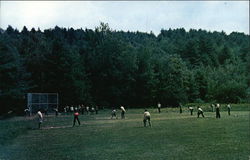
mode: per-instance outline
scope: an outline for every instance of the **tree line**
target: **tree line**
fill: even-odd
[[[69,104],[80,104],[106,106],[115,106],[122,105],[130,107],[138,107],[155,106],[157,102],[161,102],[163,106],[175,106],[189,102],[206,102],[237,103],[248,102],[250,93],[250,60],[249,35],[237,32],[233,32],[228,35],[224,32],[191,29],[187,32],[184,28],[163,30],[157,36],[153,33],[116,31],[109,28],[108,24],[102,23],[94,29],[80,29],[53,27],[55,28],[42,30],[33,28],[29,31],[25,26],[21,31],[9,26],[4,30],[0,28],[0,100],[1,114],[10,110],[23,111],[26,104],[25,93],[34,92],[54,92],[59,93],[60,107]]]

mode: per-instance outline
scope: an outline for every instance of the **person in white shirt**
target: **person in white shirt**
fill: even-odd
[[[220,104],[217,104],[216,107],[216,118],[220,118]]]
[[[231,107],[230,104],[227,104],[228,114],[230,116]]]
[[[125,113],[126,111],[124,107],[122,106],[120,107],[121,111],[121,119],[125,119]]]
[[[148,122],[150,127],[151,127],[151,123],[150,118],[151,116],[149,112],[145,109],[145,110],[143,118],[144,127],[146,127],[146,124],[148,120]]]
[[[114,108],[111,113],[111,118],[112,120],[114,116],[116,119],[118,119],[117,115],[116,114],[116,110]]]
[[[38,117],[38,128],[40,129],[41,128],[41,124],[43,121],[43,116],[40,110],[40,108],[37,113]]]
[[[190,106],[189,109],[192,116],[193,114],[193,107]]]
[[[88,115],[89,111],[89,106],[86,106],[86,112]]]
[[[74,111],[74,107],[72,105],[70,108],[70,112],[73,112]]]
[[[198,108],[198,113],[197,111],[198,117],[196,118],[199,118],[200,113],[204,119],[204,116],[203,111],[200,106]]]
[[[157,109],[158,107],[158,113],[161,113],[161,105],[158,101]]]

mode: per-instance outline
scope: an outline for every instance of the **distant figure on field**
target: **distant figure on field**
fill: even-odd
[[[231,107],[230,104],[227,104],[228,115],[230,116]]]
[[[68,113],[67,112],[67,108],[65,106],[64,108],[64,114]]]
[[[198,117],[196,118],[199,118],[200,113],[204,119],[204,116],[203,111],[200,106],[198,108],[198,112],[197,113]]]
[[[158,110],[158,113],[161,113],[161,103],[159,101],[157,106]]]
[[[216,107],[216,118],[220,118],[220,104],[217,104]]]
[[[180,115],[182,112],[182,104],[179,105],[180,109]]]
[[[86,106],[86,112],[88,116],[89,110],[89,106]]]
[[[212,113],[213,112],[215,107],[214,104],[211,104],[210,106],[211,108]]]
[[[74,112],[74,107],[72,105],[70,108],[70,112]]]
[[[111,113],[111,118],[112,120],[114,116],[116,119],[118,119],[117,115],[116,114],[116,110],[114,108]]]
[[[189,109],[192,116],[193,114],[193,107],[190,106]]]
[[[95,110],[94,106],[93,108],[92,106],[90,110],[92,116],[93,113],[94,115]]]
[[[27,108],[23,111],[25,112],[25,116],[30,116],[30,112],[29,108]]]
[[[126,111],[124,107],[123,106],[119,107],[121,108],[121,119],[125,119],[125,113]]]
[[[75,110],[74,114],[73,127],[75,126],[75,123],[77,119],[79,126],[80,124],[79,117],[78,119],[79,114],[77,110]]]
[[[43,116],[40,109],[39,109],[37,113],[38,117],[38,127],[40,130],[41,126],[41,125],[43,121]]]
[[[149,112],[145,109],[144,115],[143,118],[144,127],[146,127],[146,124],[148,120],[148,122],[150,127],[151,127],[151,123],[150,118],[151,117]]]
[[[96,104],[95,110],[96,114],[98,114],[99,108]]]

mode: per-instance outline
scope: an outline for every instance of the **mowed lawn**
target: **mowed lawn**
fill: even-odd
[[[250,155],[250,134],[249,111],[232,111],[229,117],[225,111],[221,112],[221,119],[215,119],[215,112],[204,112],[205,118],[197,118],[196,111],[192,117],[186,109],[181,115],[177,109],[167,109],[163,108],[161,114],[157,113],[156,109],[148,109],[151,113],[152,128],[148,127],[144,128],[142,123],[143,109],[131,109],[127,111],[125,120],[121,120],[118,112],[119,119],[110,120],[110,110],[101,110],[98,115],[80,115],[79,119],[83,123],[79,126],[72,127],[73,115],[61,115],[57,117],[53,115],[46,117],[41,130],[35,129],[37,126],[37,122],[28,118],[18,117],[0,121],[0,160],[17,159],[32,159],[36,160],[43,159],[49,160],[58,159],[105,160],[165,160],[169,159],[192,160],[232,160],[237,159],[248,160]]]

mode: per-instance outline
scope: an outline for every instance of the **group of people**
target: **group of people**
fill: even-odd
[[[82,115],[86,113],[87,114],[95,114],[93,113],[98,114],[99,108],[96,104],[96,106],[88,107],[90,106],[84,106],[82,103],[81,105],[73,106],[74,105],[64,107],[64,112],[65,114],[70,113],[72,113],[76,111],[80,112]]]
[[[220,104],[218,103],[219,104],[214,105],[216,104],[211,104],[212,113],[214,110],[215,107],[216,114],[216,118],[220,118],[221,117],[220,114]],[[203,113],[203,111],[200,105],[199,107],[198,105],[197,110],[197,115],[198,119],[200,115],[203,117],[205,117]],[[230,115],[231,110],[231,106],[232,105],[228,104],[225,106],[227,107],[228,115]],[[161,113],[161,104],[159,101],[157,105],[158,113]],[[195,109],[191,106],[187,108],[189,109],[191,115],[193,115],[193,110]],[[183,105],[179,104],[180,113],[182,113],[182,106]]]
[[[80,113],[79,113],[80,111],[82,115],[86,112],[87,115],[90,111],[90,113],[94,113],[98,114],[98,110],[99,110],[98,106],[94,107],[91,107],[91,108],[87,106],[86,107],[84,105],[80,105],[77,107],[70,106],[72,107],[67,106],[63,109],[65,113],[72,112],[74,116],[73,122],[73,126],[75,126],[75,124],[77,121],[80,126],[81,124],[79,118]],[[151,116],[148,110],[145,109],[143,116],[143,121],[144,127],[146,127],[148,122],[149,127],[153,126],[151,124],[150,118]],[[215,104],[217,105],[211,104],[212,111],[212,113],[215,107],[216,114],[216,118],[220,118],[220,104]],[[38,117],[38,128],[40,128],[43,121],[43,116],[41,110],[39,109],[37,113]],[[197,108],[197,118],[201,117],[199,116],[205,117],[202,109],[199,105]],[[111,112],[111,119],[116,118],[114,119],[118,119],[117,114],[117,110],[113,108]],[[124,107],[122,106],[120,107],[121,113],[121,119],[125,119],[125,115],[126,111]],[[227,104],[228,115],[230,115],[231,108],[231,104]],[[161,105],[159,102],[157,105],[158,112],[161,113]],[[191,106],[189,107],[188,107],[190,111],[190,114],[193,115],[193,110],[195,109]],[[180,113],[182,113],[182,107],[180,104]],[[58,113],[58,110],[57,111]]]
[[[215,105],[213,104],[211,104],[212,113],[215,107],[216,114],[216,118],[220,118],[221,117],[220,112],[220,104],[219,103]],[[201,115],[202,115],[203,118],[204,116],[203,111],[201,107],[199,107],[201,106],[197,107],[198,112],[197,113],[198,119],[200,114]],[[231,105],[229,104],[227,104],[226,107],[227,107],[228,115],[230,116],[231,109]],[[193,114],[193,107],[189,107],[189,109],[192,116]]]

